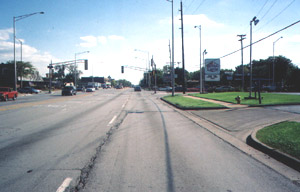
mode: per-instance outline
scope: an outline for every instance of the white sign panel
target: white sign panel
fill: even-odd
[[[220,81],[220,75],[205,75],[205,81]]]
[[[220,59],[205,59],[205,81],[220,81]]]

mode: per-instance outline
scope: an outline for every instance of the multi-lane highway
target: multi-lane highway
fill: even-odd
[[[63,191],[67,189],[90,192],[95,191],[222,191],[228,192],[241,191],[300,191],[299,187],[286,177],[220,138],[205,129],[204,125],[196,123],[161,101],[159,97],[167,93],[154,94],[146,91],[136,92],[131,89],[116,90],[108,89],[90,93],[81,93],[75,96],[68,96],[62,97],[59,92],[52,94],[45,94],[19,97],[17,101],[0,102],[0,191]]]

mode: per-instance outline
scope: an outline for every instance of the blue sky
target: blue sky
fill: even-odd
[[[142,77],[143,72],[125,68],[125,74],[120,73],[121,65],[136,66],[146,68],[149,54],[150,59],[153,56],[158,68],[162,68],[169,60],[169,51],[168,44],[171,37],[171,3],[165,0],[146,1],[142,0],[28,0],[0,0],[0,62],[5,62],[13,59],[13,17],[36,12],[45,11],[44,15],[38,14],[16,22],[17,37],[23,41],[23,60],[30,61],[44,76],[47,71],[47,66],[51,61],[56,62],[74,60],[75,53],[90,51],[90,53],[77,55],[77,59],[89,59],[90,66],[88,71],[83,71],[83,66],[78,67],[85,73],[81,76],[110,76],[116,79],[126,79],[137,84]],[[247,34],[244,45],[249,45],[249,22],[255,15],[260,21],[257,26],[253,26],[253,41],[258,40],[299,20],[300,20],[300,0],[183,0],[184,20],[185,52],[186,70],[191,71],[199,70],[199,29],[194,29],[195,25],[202,25],[202,51],[207,48],[206,58],[219,58],[240,48],[237,34]],[[266,59],[273,54],[273,42],[283,36],[275,45],[275,55],[282,55],[292,60],[294,64],[300,66],[299,52],[300,48],[300,23],[299,23],[253,46],[253,59]],[[180,0],[174,0],[175,42],[175,62],[181,62],[181,48],[179,10]],[[241,63],[240,51],[221,59],[221,68],[233,69]],[[244,64],[249,63],[249,48],[244,50]],[[16,47],[18,61],[20,49],[18,43]]]

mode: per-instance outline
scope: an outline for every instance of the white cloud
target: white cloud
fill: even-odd
[[[81,40],[85,42],[79,44],[81,45],[79,46],[84,47],[95,47],[99,45],[97,44],[106,45],[108,41],[109,40],[124,40],[125,38],[121,36],[114,35],[106,36],[108,37],[104,36],[94,36],[88,35],[90,36],[86,36],[80,37]]]
[[[104,36],[98,36],[98,42],[102,44],[103,45],[105,45],[107,42],[107,38]]]
[[[79,38],[85,42],[81,43],[80,42],[80,46],[85,47],[93,47],[97,46],[97,37],[93,36],[83,36],[85,37],[81,37]]]
[[[5,40],[3,41],[9,40],[10,36],[10,34],[14,33],[13,32],[13,29],[11,28],[7,29],[4,29],[0,30],[0,40]]]
[[[200,14],[198,15],[183,15],[184,23],[185,26],[189,25],[192,26],[199,25],[203,25],[207,27],[222,27],[225,25],[221,23],[218,23],[210,19],[205,15],[204,14]],[[159,23],[164,25],[166,24],[170,24],[172,23],[172,19],[169,17],[159,21]],[[174,24],[177,25],[181,25],[181,16],[177,15],[179,16],[174,17]]]
[[[22,39],[19,39],[23,42],[22,51],[22,56],[23,61],[28,61],[32,63],[32,64],[40,73],[43,77],[48,71],[47,67],[51,60],[51,59],[58,60],[49,53],[45,52],[41,52],[37,49],[29,45],[23,43],[26,41]],[[1,29],[0,32],[0,62],[6,63],[6,62],[14,59],[13,47],[14,45],[9,36],[13,33],[12,29]],[[21,52],[19,43],[16,40],[16,60],[20,60],[20,52]]]

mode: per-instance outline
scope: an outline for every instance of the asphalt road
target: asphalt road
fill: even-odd
[[[13,103],[0,104],[0,191],[55,191],[70,181],[70,186],[79,191],[211,191],[223,191],[227,192],[242,191],[299,191],[300,188],[291,181],[272,169],[207,131],[207,130],[177,112],[159,99],[161,93],[155,95],[150,92],[135,92],[131,89],[125,90],[100,90],[94,93],[80,94],[76,96],[62,97],[58,95],[40,95],[37,100],[27,100],[20,97],[17,102]]]

